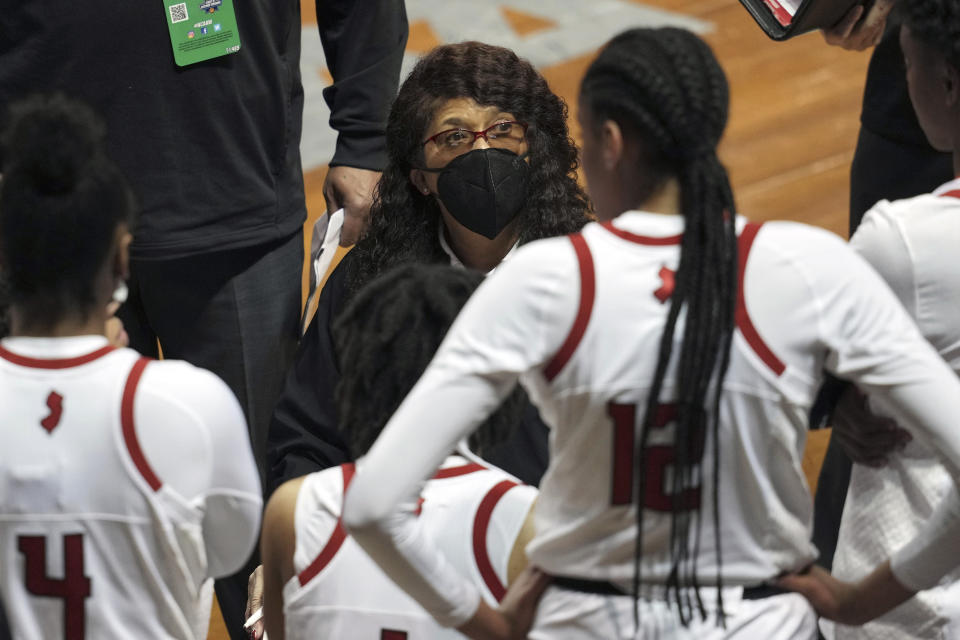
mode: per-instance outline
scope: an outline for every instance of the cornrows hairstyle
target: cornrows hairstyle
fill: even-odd
[[[13,106],[3,138],[3,179],[0,183],[0,262],[5,282],[4,293],[10,304],[21,309],[34,326],[50,327],[67,313],[89,314],[95,302],[93,283],[113,244],[116,230],[120,224],[132,225],[135,206],[132,192],[117,168],[104,154],[102,143],[105,132],[104,126],[89,107],[59,95],[34,97]]]
[[[911,0],[898,3],[897,10],[901,12],[903,23],[908,26],[913,37],[939,53],[955,68],[960,70],[960,0]]]
[[[423,373],[463,305],[484,278],[479,272],[446,266],[409,264],[394,269],[372,281],[353,297],[334,322],[332,332],[338,359],[351,365],[344,369],[335,392],[342,433],[355,460],[366,453],[392,415]],[[472,451],[481,455],[490,447],[506,439],[519,421],[526,402],[526,394],[518,387],[475,433],[470,442]]]
[[[527,135],[531,173],[528,199],[518,218],[520,243],[576,232],[588,221],[589,204],[576,179],[577,150],[568,133],[566,104],[550,90],[544,78],[527,62],[508,49],[476,42],[440,45],[421,59],[403,83],[389,115],[386,133],[388,162],[375,194],[370,216],[370,227],[364,239],[354,248],[347,279],[348,292],[356,292],[362,285],[390,267],[407,262],[445,263],[449,260],[439,244],[440,209],[433,195],[424,195],[410,183],[410,170],[424,165],[423,142],[437,109],[450,99],[471,98],[482,106],[494,105],[529,124]]]
[[[581,102],[589,107],[596,126],[607,120],[616,121],[627,134],[642,141],[640,187],[648,197],[670,176],[678,177],[681,188],[681,209],[686,223],[676,281],[638,441],[637,459],[642,466],[646,460],[648,436],[661,402],[665,375],[674,352],[674,334],[679,315],[686,311],[677,369],[676,392],[676,457],[670,485],[672,502],[670,555],[672,565],[667,584],[685,625],[690,621],[695,608],[705,617],[697,570],[701,525],[699,504],[689,505],[684,489],[700,485],[704,441],[712,441],[714,530],[717,559],[716,586],[723,588],[718,505],[719,436],[718,419],[722,384],[727,367],[734,323],[737,253],[733,197],[726,172],[715,152],[727,120],[728,86],[723,72],[708,46],[691,32],[674,28],[629,30],[611,40],[588,70],[581,87]],[[639,593],[644,508],[637,507],[637,539],[633,584],[635,596]],[[637,473],[641,500],[646,490],[646,473]],[[722,597],[718,588],[718,618],[724,619]]]

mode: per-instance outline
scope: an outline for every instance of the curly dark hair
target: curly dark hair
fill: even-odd
[[[433,196],[423,194],[410,182],[410,170],[423,165],[423,140],[437,109],[450,99],[467,97],[484,106],[494,105],[529,124],[527,136],[531,172],[528,201],[518,217],[520,243],[576,232],[588,221],[589,202],[576,180],[577,150],[568,132],[566,104],[550,88],[533,66],[508,49],[475,41],[439,46],[422,58],[404,81],[391,110],[386,130],[388,162],[374,195],[369,230],[353,251],[347,278],[347,291],[353,292],[390,267],[407,262],[443,263],[448,260],[439,243],[440,209]]]
[[[333,323],[332,332],[338,360],[352,364],[345,369],[336,387],[335,394],[341,432],[354,459],[364,455],[376,439],[389,419],[423,373],[463,305],[485,277],[476,271],[440,265],[408,264],[393,269],[370,282],[355,295]],[[519,421],[527,403],[525,394],[519,386],[475,432],[470,440],[471,450],[481,455],[491,447],[505,440]]]
[[[727,122],[729,93],[726,76],[708,45],[689,31],[673,28],[628,30],[612,39],[589,68],[581,86],[581,100],[588,106],[595,125],[612,118],[630,135],[645,142],[638,184],[643,192],[651,195],[667,177],[677,177],[681,190],[681,212],[686,222],[676,280],[638,440],[638,461],[647,459],[649,433],[662,405],[660,395],[673,353],[674,336],[681,310],[686,312],[677,370],[676,456],[670,490],[672,519],[670,548],[672,567],[666,586],[675,594],[682,622],[688,623],[695,608],[705,615],[698,588],[697,555],[700,540],[699,493],[696,501],[689,499],[688,487],[699,486],[706,433],[713,442],[713,503],[715,543],[718,555],[716,585],[723,586],[718,500],[719,482],[719,406],[734,325],[737,253],[733,196],[727,173],[715,152]],[[638,505],[634,592],[639,594],[644,505]],[[647,473],[638,473],[638,496],[645,496]],[[717,590],[719,618],[723,619],[722,589]],[[690,601],[688,586],[694,587],[696,603]],[[691,536],[692,520],[696,520],[696,529]]]
[[[955,68],[960,70],[960,0],[911,0],[907,2],[900,2],[896,5],[905,26],[909,27],[911,34],[916,40],[923,43],[941,55]]]
[[[12,106],[3,138],[3,180],[0,184],[0,266],[3,272],[5,301],[20,308],[35,327],[50,327],[67,313],[91,314],[95,301],[93,279],[108,257],[118,225],[132,226],[135,213],[134,195],[117,167],[104,153],[105,126],[89,105],[60,95],[30,97]]]

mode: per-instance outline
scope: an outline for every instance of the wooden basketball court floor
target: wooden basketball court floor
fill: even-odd
[[[819,33],[808,34],[783,43],[772,42],[761,32],[737,0],[620,0],[623,4],[663,10],[694,18],[708,24],[704,37],[710,43],[729,77],[731,92],[730,120],[719,152],[730,173],[739,212],[756,221],[786,219],[815,224],[845,236],[848,216],[849,170],[859,126],[859,110],[869,53],[848,52],[826,45]],[[578,83],[595,52],[591,52],[540,68],[555,92],[564,97],[569,107],[571,134],[580,139],[575,112]],[[503,15],[503,22],[519,38],[532,38],[556,26],[557,14],[540,15],[534,8],[537,3],[502,0],[472,0],[478,2],[496,4]],[[314,221],[325,209],[321,188],[327,167],[322,165],[304,170],[309,218],[306,227],[308,235]],[[432,22],[411,16],[408,54],[416,55],[444,42]],[[804,461],[808,482],[813,491],[829,431],[811,432]],[[210,640],[228,640],[216,608],[210,626]],[[302,0],[304,29],[309,30],[316,20],[312,0]],[[305,128],[327,126],[326,122],[305,121]],[[329,74],[323,69],[303,71],[321,74],[329,82]],[[571,7],[591,0],[568,0]],[[416,1],[408,0],[408,11]],[[642,25],[622,24],[621,28]]]

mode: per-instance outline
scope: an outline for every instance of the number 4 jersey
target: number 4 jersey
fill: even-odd
[[[229,389],[215,375],[179,361],[149,361],[130,349],[113,349],[99,336],[52,339],[8,338],[0,342],[0,404],[3,408],[3,444],[0,448],[0,593],[17,640],[105,638],[205,638],[209,613],[208,577],[230,574],[243,564],[256,541],[261,508],[260,486],[241,410]]]

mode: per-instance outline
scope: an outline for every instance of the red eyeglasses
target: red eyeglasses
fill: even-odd
[[[434,142],[441,151],[452,152],[463,152],[471,148],[478,138],[484,138],[491,147],[513,150],[518,149],[525,139],[525,135],[528,127],[527,123],[512,121],[504,121],[496,123],[481,131],[476,131],[460,128],[456,128],[442,131],[424,140],[422,144]]]

